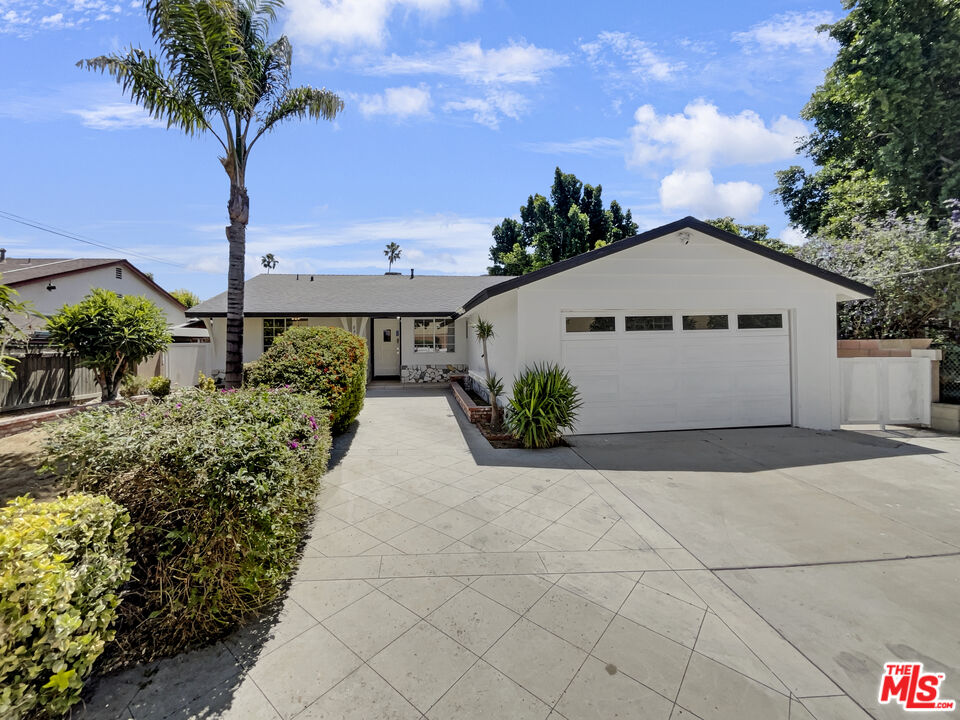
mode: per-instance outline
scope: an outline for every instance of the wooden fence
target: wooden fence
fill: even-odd
[[[12,381],[0,380],[0,413],[16,411],[45,406],[96,399],[101,395],[92,370],[78,366],[75,358],[46,348],[31,348],[24,351],[15,350],[9,353],[19,361],[15,369],[16,379]]]

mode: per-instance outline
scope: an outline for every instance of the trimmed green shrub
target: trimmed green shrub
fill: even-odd
[[[280,390],[251,389],[219,392],[183,392],[147,406],[107,407],[70,417],[51,429],[47,447],[50,468],[81,488],[103,493],[127,508],[138,528],[132,542],[134,577],[119,613],[117,638],[104,661],[110,669],[183,651],[223,636],[276,599],[294,570],[305,524],[311,515],[320,478],[329,458],[330,438],[326,407],[314,396]]]
[[[246,367],[246,380],[249,385],[275,387],[287,386],[306,392],[315,392],[326,401],[331,411],[332,429],[334,433],[342,433],[362,410],[365,393],[367,366],[367,346],[364,339],[343,329],[330,327],[291,327],[274,340],[270,348],[256,361]]]
[[[14,499],[0,511],[0,717],[14,719],[43,715],[59,717],[79,700],[84,678],[113,636],[111,626],[119,602],[118,589],[129,579],[131,563],[127,559],[127,542],[131,529],[126,511],[105,497],[77,494],[47,502],[36,502],[27,496]]]
[[[575,424],[577,412],[582,403],[579,392],[564,369],[552,364],[537,364],[532,367],[527,367],[519,377],[515,378],[507,423],[512,434],[528,448],[543,448],[555,446],[561,439],[563,428],[572,429]]]
[[[146,388],[149,393],[156,398],[163,398],[170,394],[171,388],[171,379],[161,376],[155,376],[146,382]]]
[[[127,398],[145,394],[147,382],[145,379],[135,375],[127,375],[122,379],[119,393],[122,397]]]

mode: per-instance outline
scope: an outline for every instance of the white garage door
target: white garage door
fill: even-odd
[[[775,425],[786,425],[791,423],[790,360],[788,316],[784,311],[761,311],[648,312],[618,311],[564,312],[561,321],[563,363],[580,390],[584,401],[575,432],[594,433]]]

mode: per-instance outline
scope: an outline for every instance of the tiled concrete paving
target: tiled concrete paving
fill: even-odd
[[[567,719],[623,718],[852,719],[868,717],[850,698],[611,482],[567,447],[534,453],[491,450],[471,427],[460,428],[445,392],[371,392],[354,435],[340,440],[343,456],[328,474],[301,567],[279,614],[207,650],[140,668],[103,681],[83,715],[88,718],[292,718]]]

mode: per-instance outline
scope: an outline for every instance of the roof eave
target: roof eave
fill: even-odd
[[[684,229],[692,229],[725,242],[827,281],[865,299],[873,297],[875,293],[874,289],[864,284],[816,266],[715,227],[692,216],[684,218],[608,245],[552,264],[541,269],[484,289],[464,304],[459,314],[464,313],[495,296],[579,266],[637,246]]]

